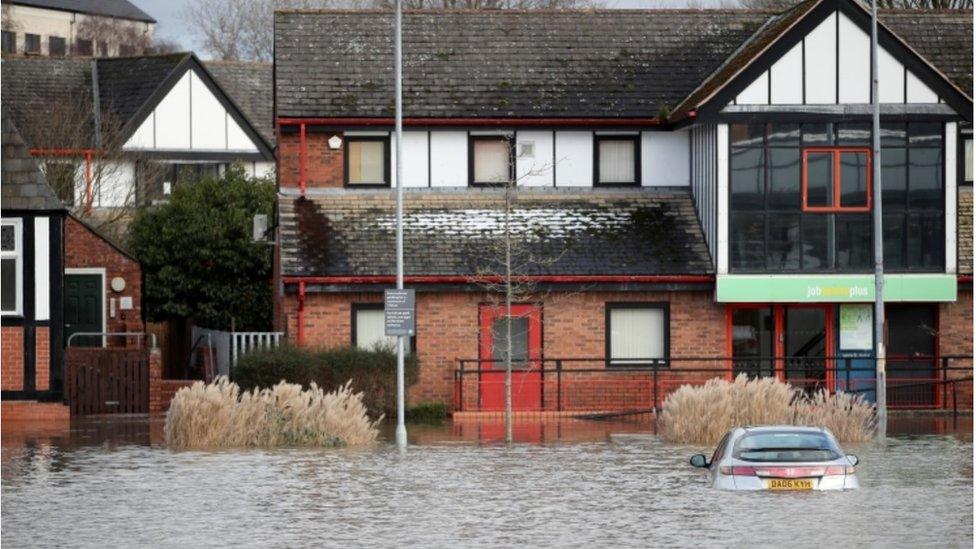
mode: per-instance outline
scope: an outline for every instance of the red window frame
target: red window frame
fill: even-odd
[[[801,178],[802,212],[832,213],[841,212],[869,212],[872,208],[872,194],[873,174],[872,169],[873,155],[871,149],[867,147],[810,147],[802,149]],[[865,155],[867,163],[866,168],[867,178],[866,195],[866,206],[841,206],[841,159],[842,153],[860,153]],[[821,154],[830,153],[832,157],[833,200],[831,206],[812,206],[808,204],[808,158],[810,153]]]

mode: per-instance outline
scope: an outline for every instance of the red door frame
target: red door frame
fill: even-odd
[[[542,365],[542,305],[530,304],[513,304],[511,314],[513,318],[528,318],[528,349],[529,359],[525,368],[513,369],[513,380],[512,403],[513,411],[540,410],[542,401],[542,374],[538,371]],[[505,316],[506,305],[479,304],[479,371],[479,409],[487,411],[504,409],[504,367],[493,363],[492,349],[493,345],[492,326],[494,321]],[[499,369],[498,373],[484,371]]]
[[[832,357],[825,360],[826,376],[825,382],[829,390],[833,391],[834,374],[833,370],[834,364],[834,305],[827,303],[729,303],[726,308],[726,333],[727,367],[730,379],[734,374],[732,334],[733,330],[733,310],[738,309],[772,309],[774,325],[773,330],[773,353],[776,358],[775,370],[777,379],[785,382],[785,365],[783,359],[785,355],[785,311],[787,307],[794,308],[809,308],[820,309],[824,310],[826,357]]]

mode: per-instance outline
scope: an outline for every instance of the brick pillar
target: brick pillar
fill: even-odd
[[[149,399],[148,410],[150,414],[158,414],[164,411],[161,392],[162,386],[162,364],[160,351],[157,347],[149,352]]]

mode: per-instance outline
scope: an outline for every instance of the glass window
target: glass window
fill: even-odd
[[[804,150],[804,175],[806,179],[806,194],[804,198],[804,210],[810,211],[828,212],[858,210],[863,211],[869,209],[870,177],[869,165],[870,151],[865,149],[834,148],[824,149],[817,148]]]
[[[870,175],[868,171],[868,163],[869,153],[855,152],[840,152],[840,204],[841,208],[856,207],[868,207],[868,183]]]
[[[607,304],[610,365],[648,365],[663,361],[667,355],[667,315],[664,305]]]
[[[834,187],[833,174],[833,152],[817,152],[809,151],[806,156],[806,175],[807,179],[806,198],[806,207],[811,208],[830,208],[834,202],[833,191]]]
[[[2,36],[2,40],[0,40],[0,50],[2,50],[2,53],[16,53],[16,34],[11,31],[0,31],[0,36]]]
[[[836,126],[836,144],[839,146],[871,146],[872,141],[871,136],[872,131],[870,123],[859,123],[838,123]]]
[[[597,184],[634,184],[639,183],[639,173],[638,160],[639,156],[638,143],[639,136],[604,137],[597,135],[596,140],[597,153]]]
[[[93,56],[93,41],[90,39],[77,39],[75,47],[75,54],[81,56]]]
[[[385,335],[384,309],[382,304],[358,304],[353,306],[354,323],[353,328],[353,345],[359,348],[372,350],[379,348],[395,351],[397,338]],[[409,353],[412,349],[411,338],[405,338],[405,351]]]
[[[529,359],[529,317],[511,317],[511,356],[512,362],[526,363]],[[492,335],[492,360],[495,365],[505,363],[508,350],[509,318],[503,316],[493,320],[491,325]]]
[[[761,210],[764,206],[764,184],[763,179],[764,151],[760,149],[733,149],[731,156],[731,194],[732,208],[736,210],[743,210],[752,209]]]
[[[835,460],[840,457],[840,453],[833,442],[825,434],[818,432],[806,432],[790,431],[774,432],[767,431],[745,435],[736,442],[733,454],[736,459],[755,462],[822,462]]]
[[[868,214],[842,214],[835,217],[836,231],[836,265],[857,269],[865,269],[873,265],[872,228],[872,217]]]
[[[908,232],[906,259],[909,267],[925,269],[930,268],[942,268],[944,252],[944,221],[942,213],[918,213],[909,215],[907,220]]]
[[[893,213],[883,210],[883,244],[884,264],[886,269],[899,269],[905,267],[905,237],[907,229],[905,225],[906,216],[903,212]]]
[[[512,140],[504,135],[499,137],[472,137],[472,184],[503,184],[513,181],[514,158],[512,156]]]
[[[888,211],[893,208],[901,210],[905,208],[907,196],[907,151],[903,148],[883,148],[881,153],[882,171],[883,211]]]
[[[765,242],[764,215],[744,212],[742,213],[733,213],[731,222],[733,238],[731,244],[731,260],[733,269],[742,270],[762,270],[765,265]]]
[[[730,132],[730,140],[732,147],[762,147],[764,144],[764,137],[765,125],[761,124],[732,124]]]
[[[0,224],[0,313],[13,315],[20,314],[22,302],[22,223],[20,219],[5,219]]]
[[[910,123],[908,126],[908,135],[909,145],[914,146],[940,146],[942,141],[943,127],[941,123]]]
[[[973,175],[974,170],[973,165],[973,138],[968,138],[964,140],[964,160],[965,164],[964,169],[964,182],[973,183]]]
[[[800,266],[800,214],[769,214],[768,219],[768,235],[766,257],[766,268],[773,271],[792,270],[798,270]]]
[[[883,147],[902,147],[906,145],[907,141],[906,125],[903,123],[885,123],[881,125],[880,141]]]
[[[909,148],[908,153],[909,166],[908,175],[909,186],[908,199],[908,205],[912,208],[940,208],[944,201],[944,196],[942,182],[943,164],[942,149],[936,148]]]
[[[790,124],[778,123],[768,125],[767,145],[771,147],[778,146],[789,146],[794,147],[799,145],[800,137],[800,128],[799,124]]]
[[[40,35],[27,33],[25,36],[25,52],[37,54],[41,53],[41,39]]]
[[[804,215],[801,222],[802,254],[802,269],[807,271],[826,270],[832,268],[829,256],[829,244],[832,232],[832,215]]]
[[[387,165],[388,138],[381,138],[346,137],[347,155],[347,184],[354,185],[371,185],[384,186],[389,185]]]
[[[67,52],[67,46],[66,39],[62,37],[52,36],[49,39],[49,56],[65,56]]]
[[[810,124],[803,124],[802,129],[802,145],[827,146],[834,144],[834,132],[832,123],[812,123]]]
[[[769,171],[767,196],[768,201],[767,208],[772,209],[800,210],[800,151],[796,148],[789,148],[785,149],[769,149]]]

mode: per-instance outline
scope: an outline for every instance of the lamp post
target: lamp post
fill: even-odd
[[[872,0],[871,33],[871,68],[872,140],[873,222],[875,300],[874,304],[876,367],[876,398],[878,422],[878,437],[884,440],[887,424],[886,381],[886,352],[884,338],[884,298],[883,293],[884,285],[882,205],[880,135],[880,114],[878,61],[877,0]]]
[[[395,35],[394,39],[395,59],[395,134],[396,224],[396,286],[398,290],[404,289],[403,219],[403,197],[401,144],[402,132],[402,44],[401,30],[402,22],[402,0],[395,0]],[[405,425],[404,364],[404,335],[397,335],[397,425],[395,435],[397,445],[401,448],[405,448],[407,443],[407,433]]]

